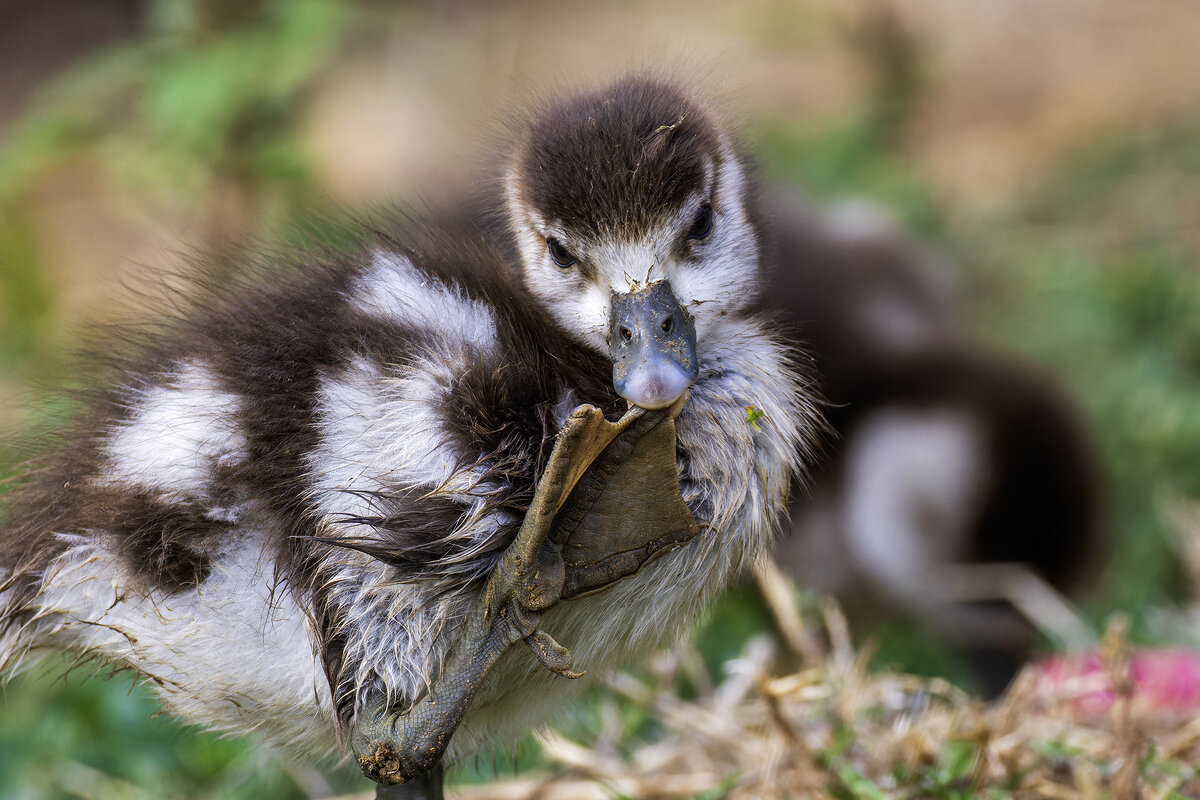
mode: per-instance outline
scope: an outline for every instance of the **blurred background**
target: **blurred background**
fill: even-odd
[[[438,207],[473,191],[496,162],[506,122],[539,97],[644,66],[677,77],[731,111],[765,181],[804,199],[807,218],[836,227],[851,209],[868,208],[872,227],[917,250],[953,287],[946,315],[954,336],[1028,363],[1061,392],[1092,443],[1100,490],[1099,543],[1074,598],[1085,625],[1097,630],[1114,610],[1128,614],[1135,641],[1197,644],[1200,514],[1200,70],[1195,69],[1200,9],[1176,0],[980,0],[741,0],[644,0],[582,5],[530,0],[411,2],[308,0],[0,0],[0,470],[9,471],[70,408],[54,389],[71,385],[77,373],[71,354],[85,327],[152,310],[153,298],[129,290],[186,265],[188,254],[233,243],[338,240],[347,212]],[[0,696],[0,797],[320,797],[369,789],[353,768],[295,763],[250,743],[198,733],[155,715],[155,701],[127,675],[106,680],[85,664],[64,680],[58,661],[9,683]],[[856,634],[874,643],[874,663],[980,687],[968,660],[927,622],[871,616],[851,620]],[[773,625],[756,588],[737,589],[698,631],[695,653],[715,675],[752,635]],[[563,730],[615,725],[632,738],[654,736],[654,722],[600,700],[572,714]],[[513,753],[485,754],[458,774],[467,783],[539,762],[532,740]]]

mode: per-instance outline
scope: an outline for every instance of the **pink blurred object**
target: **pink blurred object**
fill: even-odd
[[[1179,717],[1194,717],[1200,713],[1200,651],[1184,648],[1148,648],[1134,651],[1129,661],[1128,674],[1132,714],[1152,719],[1173,719]],[[1075,717],[1093,719],[1107,715],[1118,698],[1118,688],[1113,685],[1113,677],[1096,650],[1082,653],[1055,655],[1039,661],[1033,668],[1035,694],[1049,705],[1064,707]]]

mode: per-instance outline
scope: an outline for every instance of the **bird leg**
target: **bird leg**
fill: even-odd
[[[383,784],[403,783],[437,768],[452,736],[493,664],[513,644],[523,639],[542,664],[560,676],[577,678],[569,651],[538,627],[544,612],[560,600],[602,590],[697,533],[699,528],[680,496],[675,458],[676,439],[673,421],[684,400],[670,409],[656,412],[633,407],[618,423],[608,423],[598,409],[587,405],[575,408],[560,433],[516,538],[491,573],[437,679],[425,694],[403,712],[387,708],[382,699],[359,712],[350,741],[364,775]]]
[[[443,768],[439,765],[429,771],[401,784],[379,784],[376,788],[376,800],[444,800],[443,784],[444,776]]]

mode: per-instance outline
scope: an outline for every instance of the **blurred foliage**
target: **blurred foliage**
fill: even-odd
[[[88,57],[43,91],[10,131],[0,156],[0,378],[20,373],[26,379],[58,379],[53,366],[54,289],[47,281],[44,248],[26,202],[40,181],[64,166],[82,160],[112,187],[133,186],[152,195],[203,197],[223,185],[237,187],[254,217],[247,233],[264,232],[272,223],[296,219],[313,203],[313,183],[298,127],[308,94],[345,39],[351,7],[333,0],[289,0],[285,2],[202,2],[198,0],[156,0],[147,6],[147,35],[121,43]],[[312,767],[289,765],[266,750],[240,740],[195,730],[157,712],[158,705],[149,689],[126,679],[85,681],[86,667],[59,679],[67,666],[54,659],[2,687],[0,714],[0,798],[302,798],[312,795]],[[357,770],[326,767],[315,785],[336,792],[370,789]],[[47,397],[31,418],[32,428],[43,429],[64,415],[70,403]],[[0,476],[31,451],[25,444],[6,442],[0,450]]]
[[[306,95],[344,39],[348,6],[333,0],[299,0],[230,4],[228,16],[202,13],[212,5],[194,0],[160,0],[150,5],[148,35],[95,54],[43,92],[33,110],[13,127],[0,166],[0,197],[9,200],[50,169],[75,155],[94,155],[96,164],[112,171],[117,181],[168,187],[173,191],[201,191],[214,179],[234,176],[251,181],[260,189],[302,193],[311,186],[296,123]]]
[[[1094,424],[1109,468],[1111,563],[1089,602],[1096,616],[1121,607],[1143,622],[1146,610],[1182,599],[1162,506],[1167,498],[1200,496],[1200,294],[1196,226],[1174,200],[1200,197],[1200,124],[1155,134],[1114,136],[1046,177],[1045,185],[1015,208],[985,221],[961,217],[940,205],[903,149],[903,109],[893,106],[804,126],[766,119],[754,133],[765,177],[800,185],[819,201],[851,195],[874,199],[893,211],[905,227],[930,238],[962,265],[970,301],[966,316],[981,337],[1047,364],[1073,391]],[[202,196],[218,184],[233,184],[250,199],[250,234],[290,225],[312,237],[338,240],[347,230],[307,216],[319,198],[297,128],[310,91],[353,31],[354,6],[330,0],[243,3],[158,0],[149,4],[148,35],[96,54],[51,85],[11,131],[0,157],[0,377],[44,370],[48,330],[54,325],[53,290],[44,279],[44,248],[23,201],[41,179],[72,159],[85,159],[119,185]],[[196,732],[154,714],[156,704],[148,690],[117,681],[53,680],[57,664],[7,685],[0,710],[0,796],[7,798],[95,797],[306,797],[284,763],[244,742]],[[698,647],[712,675],[769,621],[754,592],[743,588],[713,612],[699,632]],[[908,629],[889,628],[879,633],[878,663],[966,680],[963,668],[941,646]],[[637,708],[598,691],[592,701],[567,712],[565,730],[614,727],[623,741],[654,737],[654,722]],[[485,753],[457,771],[457,780],[475,781],[538,762],[537,746],[528,740],[514,754]],[[948,797],[965,761],[949,751],[929,791]],[[845,796],[872,796],[871,788],[847,766],[843,776]],[[344,770],[329,770],[336,791],[367,788],[363,780]],[[53,420],[64,413],[60,404],[38,410],[37,418]],[[902,46],[886,40],[875,45],[909,58]],[[906,81],[918,81],[919,67],[906,61]]]
[[[127,673],[105,681],[90,679],[87,664],[62,677],[70,665],[52,658],[32,671],[2,688],[3,711],[0,715],[0,795],[8,800],[80,797],[125,798],[302,798],[308,796],[269,750],[248,747],[244,741],[196,730],[158,712],[158,704],[150,692]],[[342,791],[364,788],[361,777],[332,770],[332,785]]]
[[[0,153],[0,319],[0,368],[9,371],[47,357],[56,340],[45,335],[54,290],[47,283],[43,249],[36,237],[25,201],[39,181],[70,162],[83,160],[113,187],[130,186],[168,198],[209,196],[223,189],[215,203],[228,202],[230,190],[239,193],[256,226],[239,234],[255,234],[313,204],[313,185],[298,128],[306,97],[344,41],[348,28],[350,6],[333,0],[222,3],[197,0],[157,0],[148,5],[147,35],[109,47],[88,57],[40,93],[29,112],[14,124]],[[218,217],[223,211],[217,207],[205,210]]]
[[[36,351],[38,335],[51,323],[52,294],[41,278],[43,272],[39,256],[37,239],[27,210],[14,203],[0,213],[0,312],[0,374],[13,371]]]
[[[830,201],[850,195],[872,199],[895,215],[905,229],[931,237],[944,236],[946,219],[913,162],[904,156],[891,131],[896,122],[889,120],[885,126],[873,113],[805,125],[790,121],[763,121],[755,134],[761,174],[774,181],[795,184],[816,199]]]
[[[1109,568],[1091,601],[1095,610],[1126,609],[1142,624],[1149,609],[1184,599],[1185,587],[1167,536],[1166,502],[1200,495],[1200,273],[1196,205],[1191,220],[1179,215],[1179,204],[1200,192],[1200,123],[1150,137],[1136,135],[1099,145],[1067,166],[1018,217],[968,231],[954,246],[977,266],[975,310],[980,332],[999,344],[1017,349],[1054,368],[1085,408],[1106,459],[1112,553]]]
[[[1147,611],[1185,599],[1186,591],[1167,532],[1164,504],[1171,499],[1200,497],[1200,261],[1200,122],[1150,134],[1113,135],[1070,159],[1010,211],[983,219],[967,218],[939,205],[902,149],[890,145],[870,114],[822,126],[768,125],[759,134],[764,174],[796,183],[820,203],[849,195],[873,199],[894,213],[904,227],[924,234],[961,266],[966,299],[960,314],[974,334],[1002,349],[1023,353],[1049,369],[1081,406],[1104,456],[1110,565],[1091,591],[1088,606],[1097,620],[1116,608],[1131,611],[1139,636],[1148,637]],[[938,663],[937,644],[884,632],[879,659],[902,668]]]

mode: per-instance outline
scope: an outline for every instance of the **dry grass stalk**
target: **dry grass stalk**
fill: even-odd
[[[791,674],[772,675],[775,650],[764,638],[753,640],[725,679],[691,701],[661,687],[674,687],[674,676],[661,671],[663,665],[696,673],[694,656],[676,656],[659,663],[658,686],[624,673],[610,683],[616,695],[654,714],[664,727],[660,739],[633,747],[628,757],[619,757],[611,742],[599,749],[550,733],[541,738],[546,757],[562,772],[474,787],[460,787],[450,795],[465,800],[524,798],[708,798],[781,800],[792,798],[888,800],[946,798],[1101,800],[1200,798],[1200,720],[1184,724],[1133,702],[1129,678],[1130,652],[1118,622],[1107,631],[1101,649],[1103,675],[1116,698],[1106,716],[1081,715],[1081,702],[1099,689],[1094,675],[1050,684],[1035,668],[1026,669],[1001,699],[988,705],[941,680],[867,671],[867,654],[852,647],[846,622],[835,605],[822,607],[825,647],[814,664],[814,632],[780,625],[807,667]]]

